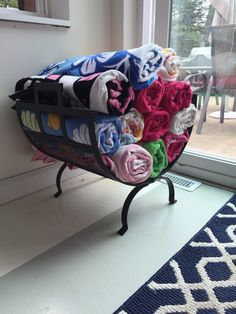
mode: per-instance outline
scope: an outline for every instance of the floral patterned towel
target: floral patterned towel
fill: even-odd
[[[143,132],[144,126],[144,120],[142,114],[138,112],[135,108],[132,108],[127,114],[120,116],[120,118],[122,126],[122,131],[120,139],[120,143],[121,145],[125,145],[135,143],[141,140]]]
[[[95,73],[105,72],[110,69],[114,69],[119,71],[126,75],[134,88],[135,89],[142,89],[151,85],[157,78],[157,73],[160,69],[165,59],[165,55],[160,46],[150,43],[137,48],[111,52],[104,52],[93,55],[85,56],[76,56],[60,62],[52,64],[46,67],[39,75],[60,74],[76,76],[88,76]]]

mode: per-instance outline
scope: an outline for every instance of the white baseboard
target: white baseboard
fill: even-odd
[[[16,199],[48,187],[56,184],[56,178],[57,172],[62,163],[59,163],[47,166],[42,168],[38,169],[25,173],[6,179],[0,180],[0,205]],[[81,169],[71,170],[65,169],[62,176],[61,180],[63,181],[85,173],[85,170]],[[57,191],[55,185],[55,192]]]

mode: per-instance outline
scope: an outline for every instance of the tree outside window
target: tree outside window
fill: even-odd
[[[179,56],[186,57],[190,54],[192,47],[209,46],[208,37],[209,39],[209,33],[208,26],[210,26],[213,18],[214,10],[207,0],[172,0],[172,14],[171,27],[170,42],[170,46],[174,48]]]
[[[0,8],[15,8],[20,10],[32,12],[36,12],[36,5],[35,0],[0,0]]]

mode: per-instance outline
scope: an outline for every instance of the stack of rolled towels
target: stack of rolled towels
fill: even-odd
[[[73,108],[85,108],[96,111],[94,127],[98,146],[103,162],[118,179],[126,183],[138,184],[148,179],[157,177],[168,164],[173,162],[178,158],[189,139],[188,128],[193,125],[196,115],[195,106],[191,103],[192,95],[190,85],[186,82],[178,81],[179,62],[174,50],[170,48],[164,49],[155,44],[148,44],[138,48],[113,52],[106,52],[94,55],[74,57],[61,62],[49,65],[39,75],[20,79],[16,85],[16,91],[26,90],[30,91],[35,82],[59,82],[63,84],[63,94]],[[84,117],[67,116],[64,121],[67,134],[70,140],[80,143],[90,145],[91,143],[88,122]],[[63,136],[59,116],[54,113],[41,112],[41,120],[45,133],[56,136]],[[23,126],[36,132],[41,132],[34,111],[21,110]],[[42,152],[36,151],[32,160],[53,160],[47,156],[43,156]],[[32,97],[26,93],[23,97]]]

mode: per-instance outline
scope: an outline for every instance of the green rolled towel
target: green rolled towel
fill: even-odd
[[[168,164],[168,160],[164,143],[160,138],[158,141],[154,141],[143,143],[138,143],[151,154],[153,158],[153,169],[151,175],[152,179],[154,177],[157,177],[160,172],[165,168],[166,168]]]

